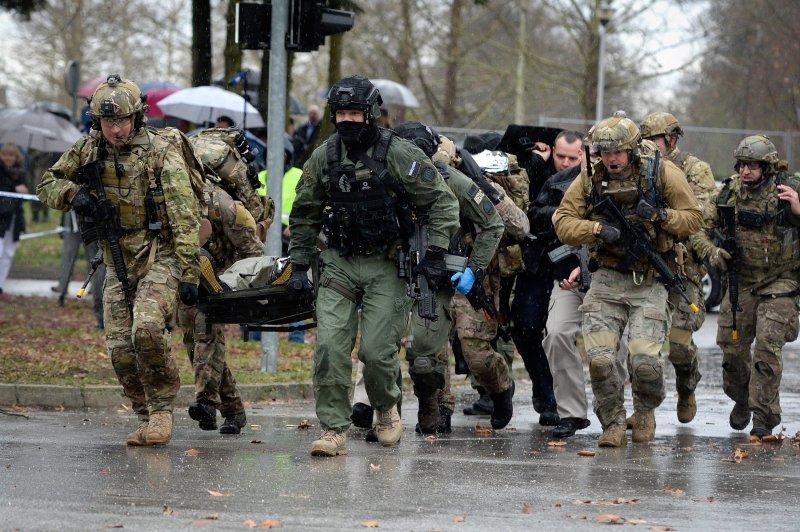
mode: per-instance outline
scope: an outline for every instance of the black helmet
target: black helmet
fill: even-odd
[[[419,147],[428,157],[432,157],[436,153],[437,148],[440,143],[438,136],[434,130],[428,126],[418,121],[409,121],[395,127],[394,130],[399,137],[410,141]]]
[[[363,111],[366,115],[367,125],[375,125],[380,115],[380,106],[383,102],[380,93],[370,80],[360,75],[351,75],[341,79],[332,86],[328,94],[328,102],[330,109],[330,121],[335,124],[335,114],[337,110],[343,110],[354,109]]]

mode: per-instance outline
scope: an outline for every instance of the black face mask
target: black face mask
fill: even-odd
[[[350,148],[358,148],[365,149],[375,141],[378,133],[378,128],[363,122],[343,121],[336,124],[337,131],[345,144]]]

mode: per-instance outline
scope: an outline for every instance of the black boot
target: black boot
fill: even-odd
[[[452,412],[440,404],[439,409],[440,414],[438,432],[442,434],[448,434],[452,432],[451,421]]]
[[[479,394],[479,399],[470,406],[463,409],[464,415],[491,415],[493,411],[494,407],[491,397],[483,387],[478,387],[477,390]]]
[[[226,416],[223,424],[218,431],[222,434],[240,434],[242,428],[246,427],[246,414],[242,412],[240,413]]]
[[[539,424],[542,426],[558,426],[561,420],[557,412],[557,405],[554,403],[545,403],[539,417]]]
[[[216,415],[216,408],[205,400],[204,399],[200,399],[191,403],[190,403],[188,411],[191,419],[199,422],[199,428],[202,430],[217,430]]]
[[[560,424],[552,431],[552,436],[558,439],[567,438],[573,436],[577,430],[581,430],[587,428],[590,424],[590,420],[582,418],[567,417],[560,420]]]
[[[422,434],[433,434],[437,432],[440,421],[440,412],[436,394],[419,398],[418,423],[416,426],[416,432]]]
[[[495,394],[491,394],[491,398],[493,402],[494,408],[490,420],[492,428],[497,429],[501,429],[507,426],[513,415],[513,397],[515,389],[515,385],[512,380],[512,385],[506,391]]]
[[[352,423],[357,427],[367,429],[371,428],[373,424],[373,419],[374,411],[371,406],[360,402],[358,402],[353,405],[351,417]]]

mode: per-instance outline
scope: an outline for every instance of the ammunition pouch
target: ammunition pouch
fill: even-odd
[[[769,224],[773,221],[773,217],[769,213],[763,212],[748,211],[740,210],[738,213],[738,223],[744,227],[757,228],[761,228]]]

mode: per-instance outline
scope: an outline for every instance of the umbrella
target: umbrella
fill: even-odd
[[[27,109],[9,110],[4,112],[0,121],[0,144],[7,143],[14,143],[29,149],[34,149],[45,152],[62,152],[67,150],[80,138],[81,134],[70,122],[47,111],[38,111]]]
[[[87,97],[92,96],[99,85],[107,81],[107,76],[103,76],[87,81],[80,85],[78,89],[77,96],[82,97]]]
[[[258,103],[258,91],[260,83],[260,71],[249,69],[246,77],[247,81],[246,90],[251,102],[256,106]],[[301,115],[306,113],[306,109],[296,97],[290,94],[290,114]],[[223,76],[221,75],[213,80],[213,84],[219,86],[224,87],[228,84],[229,80],[225,80]]]
[[[559,128],[514,124],[510,124],[507,128],[499,144],[496,149],[507,153],[518,154],[537,142],[543,142],[553,147],[556,136],[563,130]]]
[[[179,88],[159,87],[157,88],[149,89],[146,93],[147,97],[146,101],[148,108],[144,115],[150,117],[162,117],[166,115],[159,107],[158,103],[166,97],[181,90]]]
[[[243,97],[218,87],[208,86],[201,86],[180,90],[166,97],[159,102],[158,106],[163,113],[196,123],[213,122],[220,115],[226,115],[230,117],[238,124],[246,121],[247,127],[264,127],[265,123],[257,109],[245,101]]]
[[[46,111],[56,115],[69,121],[72,113],[68,108],[55,102],[47,101],[43,101],[32,104],[28,108],[32,110],[37,110]]]
[[[170,82],[166,81],[145,81],[137,84],[140,89],[143,93],[150,92],[154,89],[170,88],[171,89],[180,89],[180,87]]]
[[[374,79],[370,81],[380,92],[384,105],[394,105],[406,107],[419,107],[420,105],[417,99],[408,87],[392,80],[384,79]]]

